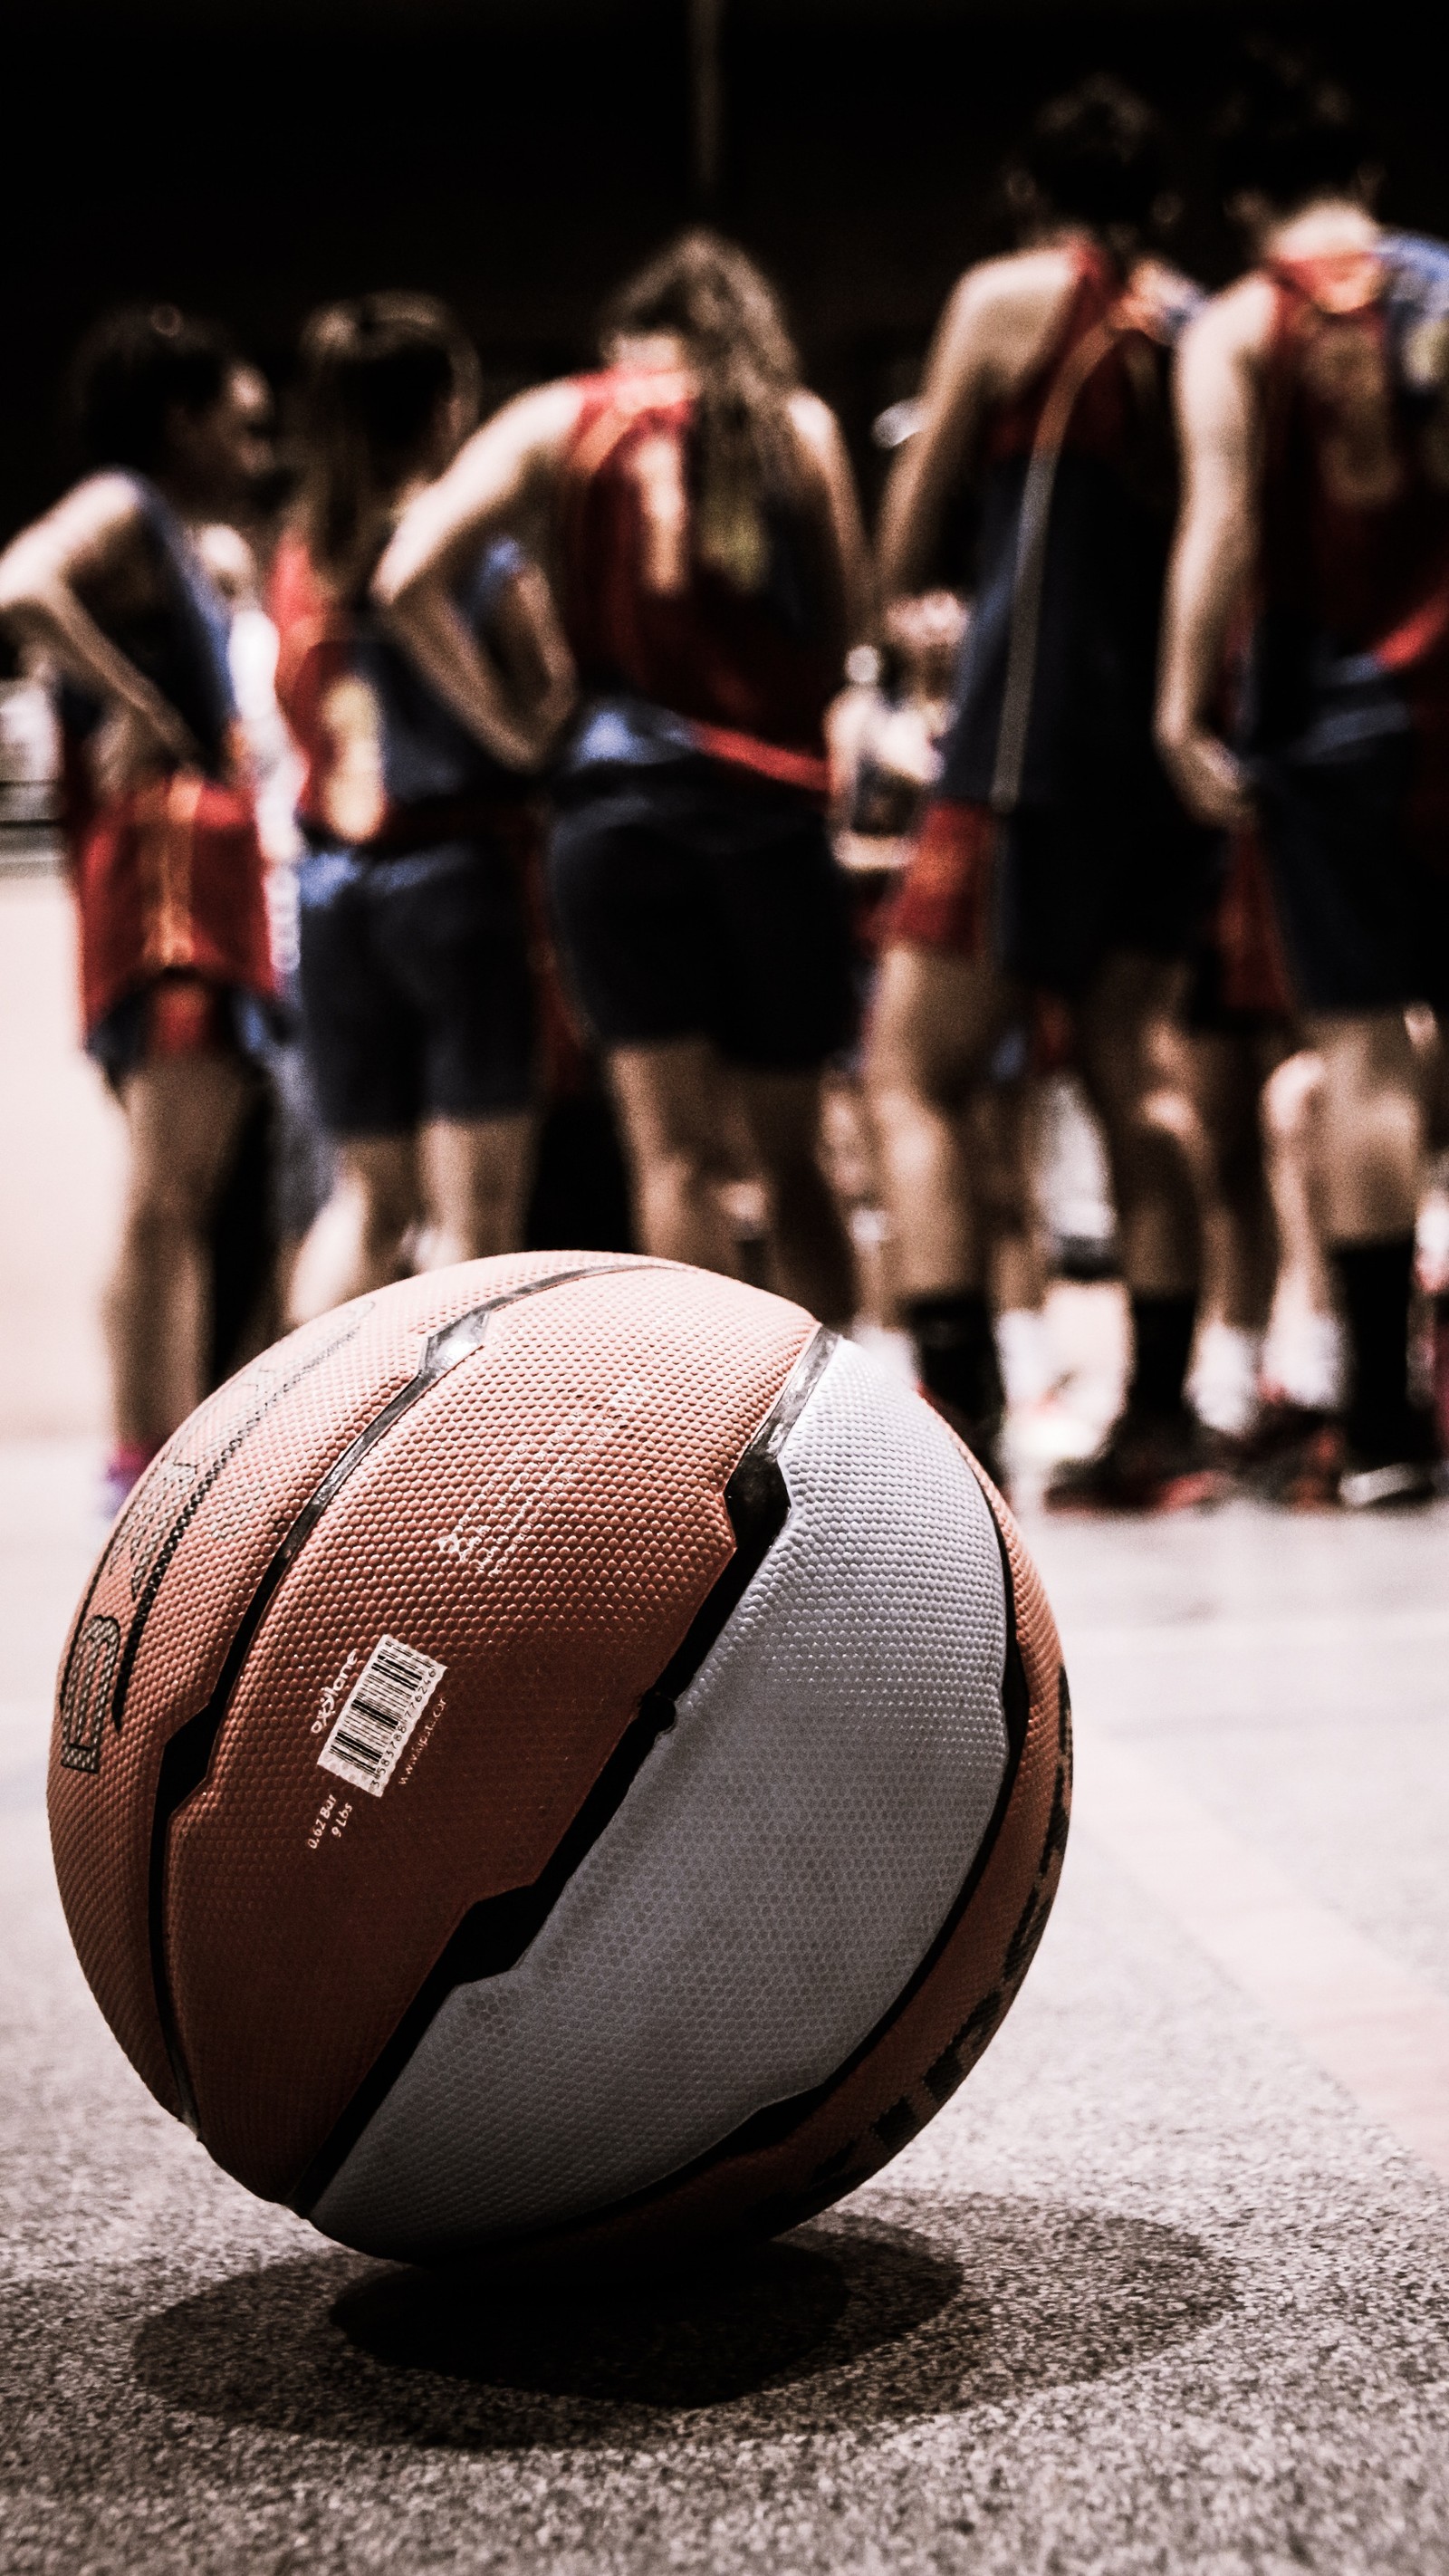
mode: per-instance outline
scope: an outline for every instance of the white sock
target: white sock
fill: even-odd
[[[1238,1436],[1248,1428],[1258,1407],[1262,1336],[1256,1332],[1214,1320],[1200,1330],[1186,1392],[1202,1423],[1227,1436]]]
[[[1018,1309],[999,1313],[995,1319],[995,1336],[1008,1409],[1026,1408],[1044,1399],[1053,1384],[1054,1374],[1045,1316],[1038,1310]]]
[[[1264,1384],[1289,1401],[1309,1409],[1330,1412],[1337,1410],[1343,1400],[1346,1372],[1345,1336],[1340,1320],[1335,1314],[1310,1312],[1275,1325],[1262,1357]]]

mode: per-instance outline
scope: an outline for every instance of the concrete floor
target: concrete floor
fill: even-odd
[[[1449,1613],[1449,1507],[1407,1524],[1284,1523],[1236,1507],[1209,1521],[1031,1528],[1062,1624],[1079,1713],[1080,1803],[1059,1907],[1021,2000],[985,2061],[935,2125],[852,2203],[714,2285],[627,2308],[480,2314],[426,2282],[329,2249],[299,2222],[247,2200],[147,2099],[102,2026],[71,1957],[50,1880],[41,1789],[51,1664],[89,1553],[90,1448],[42,1443],[0,1452],[4,1656],[0,1708],[0,2567],[21,2571],[384,2569],[723,2571],[1256,2571],[1352,2576],[1449,2569]]]

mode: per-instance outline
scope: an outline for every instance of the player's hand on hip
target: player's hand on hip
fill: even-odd
[[[1163,729],[1159,734],[1159,749],[1179,795],[1191,814],[1202,823],[1230,829],[1250,820],[1253,812],[1252,796],[1241,764],[1221,739],[1202,727],[1189,727],[1180,731]]]

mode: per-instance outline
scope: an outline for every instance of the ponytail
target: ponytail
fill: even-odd
[[[799,360],[774,292],[763,274],[741,250],[706,230],[693,230],[681,236],[617,293],[605,315],[605,339],[667,331],[682,340],[698,390],[698,550],[701,558],[745,592],[762,587],[769,565],[768,504],[793,497],[799,478],[798,448],[788,404],[799,382]]]

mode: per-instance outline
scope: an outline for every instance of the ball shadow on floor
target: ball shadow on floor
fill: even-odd
[[[152,2314],[132,2344],[134,2373],[151,2396],[187,2409],[315,2440],[487,2450],[655,2445],[677,2417],[692,2440],[709,2430],[731,2439],[830,2431],[1013,2400],[1037,2385],[1092,2378],[1140,2361],[1213,2323],[1233,2303],[1232,2270],[1191,2235],[1148,2222],[1033,2203],[894,2194],[812,2224],[785,2240],[649,2288],[569,2299],[486,2296],[466,2275],[382,2267],[333,2251],[228,2279]]]

